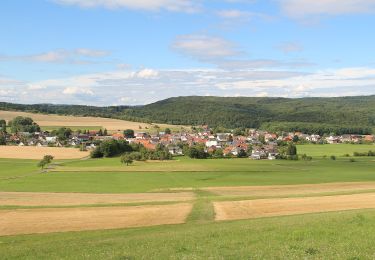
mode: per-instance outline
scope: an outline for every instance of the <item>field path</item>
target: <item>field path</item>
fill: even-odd
[[[95,207],[89,208],[35,209],[0,210],[0,236],[23,234],[43,233],[72,231],[95,230],[135,227],[184,223],[193,206],[188,203],[181,203],[177,204],[124,207]]]
[[[261,199],[256,200],[234,201],[214,202],[215,214],[216,212],[215,220],[221,221],[224,220],[231,220],[257,218],[275,216],[294,215],[299,214],[323,212],[349,210],[375,208],[375,193],[366,193],[362,194],[344,195],[315,197],[291,198]]]

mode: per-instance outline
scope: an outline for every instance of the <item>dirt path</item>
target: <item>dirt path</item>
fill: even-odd
[[[292,185],[285,185],[263,186],[252,186],[230,187],[211,187],[202,189],[218,195],[231,196],[258,196],[267,197],[295,195],[299,195],[314,194],[322,193],[349,192],[356,191],[375,190],[375,182],[351,182],[347,183],[334,183],[314,184]]]
[[[78,193],[49,193],[27,192],[0,192],[0,206],[53,206],[85,205],[94,204],[104,204],[127,203],[154,202],[176,201],[176,202],[193,200],[196,195],[192,192],[168,193],[144,193],[122,194],[100,194]]]
[[[215,214],[216,212],[215,220],[227,220],[246,219],[264,217],[274,216],[293,215],[298,214],[322,212],[337,211],[359,209],[375,208],[375,193],[366,193],[364,194],[344,195],[315,197],[293,198],[264,199],[241,201],[236,201],[214,202]]]
[[[149,206],[123,207],[106,207],[84,208],[54,209],[36,209],[4,210],[0,211],[0,236],[23,234],[43,233],[72,231],[93,230],[110,229],[147,226],[184,223],[193,206],[188,203],[180,203],[180,204]]]

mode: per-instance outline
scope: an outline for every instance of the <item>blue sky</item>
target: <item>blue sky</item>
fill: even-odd
[[[50,103],[108,105],[139,105],[174,96],[199,95],[238,96],[274,96],[291,97],[365,95],[375,94],[375,33],[375,0],[136,0],[4,0],[0,4],[0,101],[23,103]]]

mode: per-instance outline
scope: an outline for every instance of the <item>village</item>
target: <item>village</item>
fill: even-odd
[[[335,136],[331,135],[321,136],[316,134],[310,135],[299,132],[287,133],[272,133],[256,129],[248,129],[241,131],[230,131],[222,133],[216,132],[208,126],[202,126],[198,127],[193,127],[188,131],[185,130],[173,133],[169,128],[162,131],[157,128],[152,132],[128,130],[109,133],[105,130],[79,130],[73,131],[68,128],[63,128],[53,131],[3,133],[2,145],[25,146],[54,147],[74,147],[86,151],[94,150],[101,142],[108,140],[124,140],[131,144],[137,144],[141,145],[148,150],[155,150],[159,144],[166,148],[172,156],[184,155],[183,147],[186,146],[190,147],[196,145],[204,146],[204,151],[211,154],[217,153],[223,157],[248,157],[255,160],[266,159],[273,160],[278,156],[279,150],[279,146],[291,142],[301,144],[332,144],[349,143],[353,144],[370,143],[374,143],[374,135],[347,135]]]

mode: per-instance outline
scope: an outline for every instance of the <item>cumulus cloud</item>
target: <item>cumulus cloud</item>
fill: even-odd
[[[164,10],[174,12],[178,12],[193,13],[199,11],[200,6],[197,2],[199,1],[189,0],[54,0],[55,3],[66,5],[73,5],[78,6],[84,8],[91,8],[100,7],[110,9],[115,9],[124,8],[136,10],[153,11],[159,11]]]
[[[90,88],[74,87],[68,87],[63,90],[63,94],[71,95],[82,94],[90,95],[94,95],[94,93]]]
[[[153,102],[173,96],[205,95],[226,96],[272,96],[291,97],[324,96],[367,95],[374,94],[375,84],[375,68],[343,68],[341,69],[324,70],[308,73],[286,70],[242,70],[208,69],[174,70],[162,70],[144,69],[137,71],[123,71],[123,70],[81,75],[80,76],[24,83],[20,83],[14,80],[8,79],[6,84],[2,86],[0,79],[0,100],[9,102],[28,103],[50,103],[104,105],[139,105]]]
[[[158,71],[151,69],[144,69],[142,70],[137,73],[137,77],[140,78],[148,79],[150,78],[154,78],[158,76],[159,75]]]
[[[302,18],[315,16],[328,15],[337,15],[354,14],[375,13],[375,0],[278,0],[283,12],[287,15],[293,18]]]

